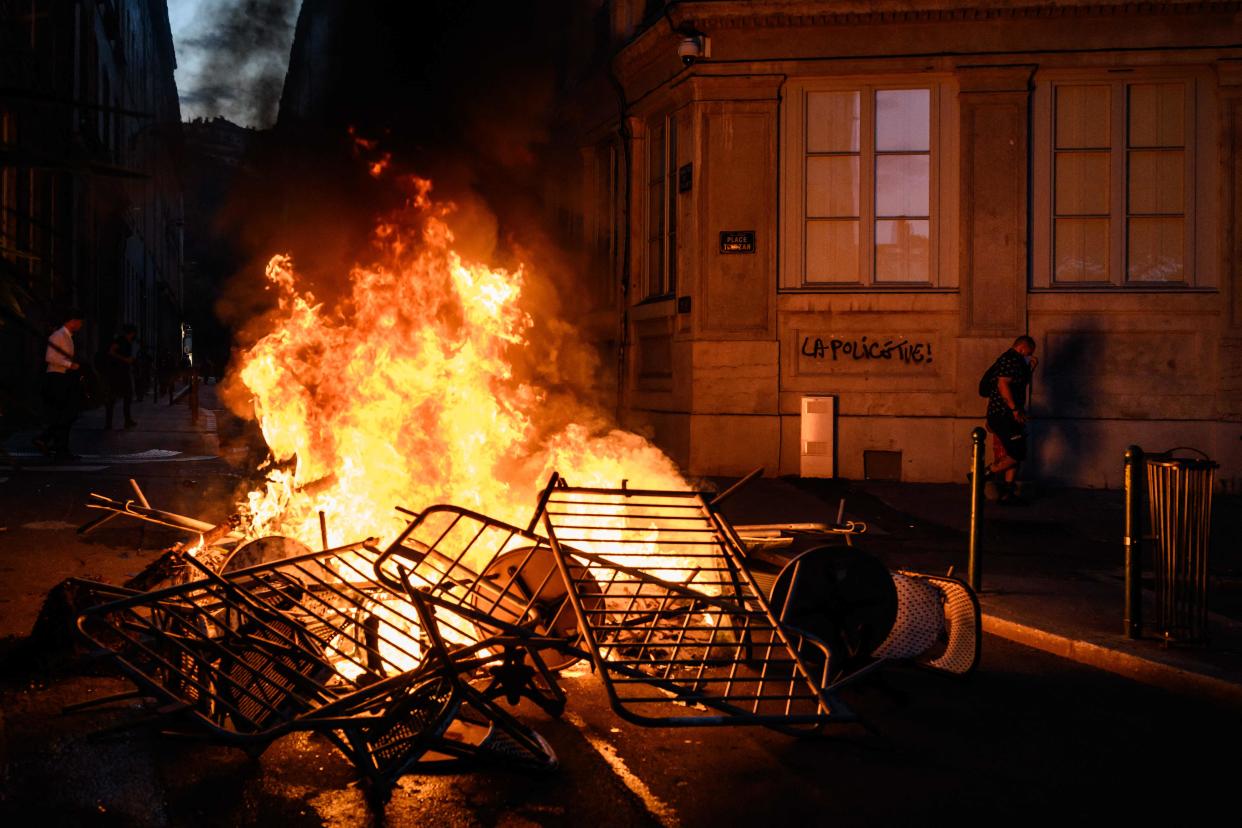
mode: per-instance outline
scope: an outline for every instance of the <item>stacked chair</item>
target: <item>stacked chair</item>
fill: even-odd
[[[547,741],[505,709],[526,699],[555,717],[566,707],[557,672],[586,658],[602,681],[616,715],[644,726],[760,725],[799,735],[858,719],[836,695],[843,685],[890,659],[910,659],[949,673],[969,673],[979,658],[978,606],[968,587],[951,579],[884,572],[864,613],[834,592],[831,554],[812,550],[791,561],[766,590],[756,582],[736,531],[700,492],[573,488],[553,474],[526,529],[469,510],[438,505],[417,513],[399,537],[382,551],[368,541],[219,573],[187,556],[199,578],[151,592],[99,589],[96,604],[78,615],[78,631],[132,680],[139,695],[154,698],[163,730],[239,747],[257,755],[281,735],[306,730],[326,737],[354,764],[376,802],[384,801],[401,774],[491,763],[543,771],[558,766]]]

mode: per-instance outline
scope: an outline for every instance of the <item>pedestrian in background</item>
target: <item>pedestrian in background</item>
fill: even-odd
[[[998,491],[998,500],[1003,503],[1017,504],[1021,502],[1015,491],[1015,483],[1020,465],[1026,459],[1029,449],[1027,425],[1026,399],[1033,371],[1038,362],[1034,354],[1036,343],[1032,337],[1024,335],[1015,339],[1011,348],[998,357],[985,375],[984,380],[990,390],[986,419],[988,431],[992,434],[993,462],[987,467],[985,479],[994,481]]]
[[[59,460],[73,460],[78,458],[69,450],[69,432],[78,415],[81,399],[81,367],[77,361],[73,335],[82,329],[85,315],[77,308],[68,311],[63,325],[49,337],[45,357],[46,367],[43,392],[48,425],[42,433],[34,439],[35,447]]]
[[[134,324],[124,324],[119,335],[113,339],[105,356],[103,368],[106,395],[105,404],[105,430],[111,430],[113,426],[113,414],[116,401],[121,399],[124,418],[124,428],[129,429],[138,425],[131,417],[131,401],[133,397],[133,385],[132,370],[135,363],[134,344],[138,331]]]

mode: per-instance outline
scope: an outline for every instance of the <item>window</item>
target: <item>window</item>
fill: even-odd
[[[941,169],[941,92],[938,84],[887,82],[870,84],[841,84],[829,81],[792,83],[786,98],[783,192],[784,213],[782,287],[796,289],[877,287],[931,287],[940,284],[939,215]]]
[[[592,308],[610,307],[615,298],[615,274],[619,268],[617,262],[617,212],[616,195],[618,176],[618,155],[616,146],[609,140],[584,149],[584,178],[582,211],[585,238],[584,244]]]
[[[1053,79],[1036,87],[1036,205],[1034,286],[1060,288],[1204,286],[1208,274],[1196,272],[1196,133],[1200,131],[1195,79],[1126,72],[1108,77]]]
[[[676,246],[677,224],[677,132],[675,116],[661,117],[650,130],[648,143],[647,210],[647,236],[648,248],[645,287],[641,296],[646,299],[671,296],[676,292],[677,265]]]

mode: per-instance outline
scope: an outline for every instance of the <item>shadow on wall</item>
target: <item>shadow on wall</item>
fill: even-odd
[[[1081,425],[1075,419],[1091,412],[1094,402],[1084,368],[1092,361],[1091,349],[1099,341],[1092,328],[1071,332],[1059,332],[1056,337],[1044,336],[1036,353],[1041,358],[1032,383],[1030,410],[1034,419],[1030,427],[1031,455],[1023,476],[1054,484],[1080,483],[1093,465],[1091,456],[1098,450],[1097,446],[1085,444]]]

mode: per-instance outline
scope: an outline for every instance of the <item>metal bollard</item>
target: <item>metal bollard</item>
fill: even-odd
[[[968,580],[971,589],[977,592],[981,590],[982,521],[982,513],[984,501],[985,448],[986,432],[983,428],[977,427],[971,431],[972,447],[971,510],[970,518],[969,541]]]
[[[1137,639],[1142,635],[1142,604],[1141,587],[1142,569],[1141,548],[1142,519],[1141,515],[1144,479],[1144,452],[1139,446],[1131,445],[1125,453],[1124,468],[1125,515],[1124,539],[1125,561],[1125,589],[1123,631],[1128,638]]]
[[[196,369],[190,376],[190,386],[188,403],[190,410],[192,423],[197,425],[199,418],[198,378]]]

